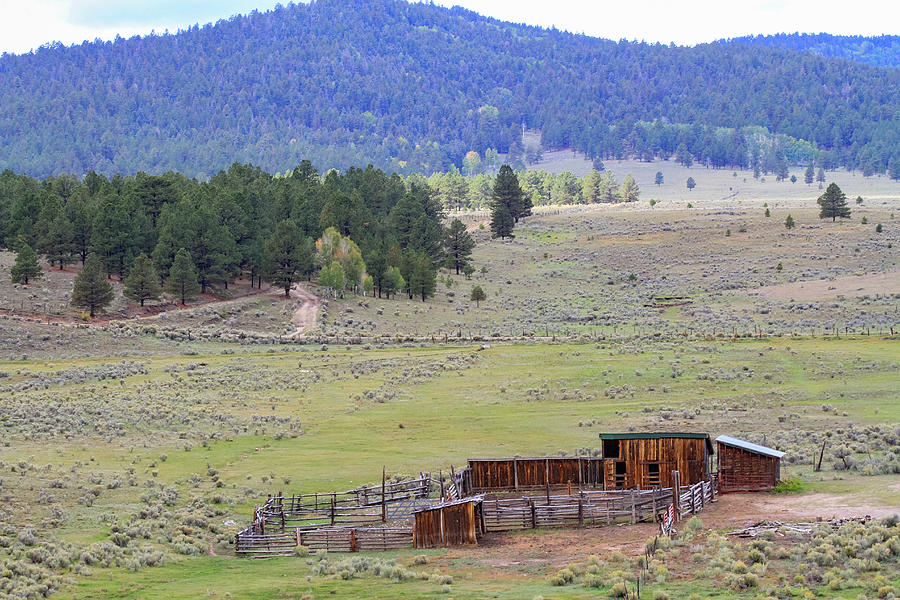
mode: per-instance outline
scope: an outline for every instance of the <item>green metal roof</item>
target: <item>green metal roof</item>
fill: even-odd
[[[708,450],[712,453],[713,449],[712,442],[708,433],[680,432],[651,432],[647,433],[599,433],[600,440],[616,440],[639,439],[676,438],[699,439],[705,439]]]

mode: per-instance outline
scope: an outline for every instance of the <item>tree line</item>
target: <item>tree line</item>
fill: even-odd
[[[336,297],[348,291],[386,296],[402,293],[425,300],[434,293],[437,270],[445,266],[458,272],[469,268],[474,241],[458,219],[446,224],[444,208],[424,177],[389,175],[371,166],[321,175],[306,161],[284,176],[274,176],[254,166],[235,164],[203,183],[176,173],[107,178],[92,171],[81,179],[64,175],[40,180],[6,171],[0,174],[0,244],[20,253],[12,278],[23,283],[40,275],[38,253],[56,269],[80,262],[96,289],[89,294],[105,299],[106,287],[94,280],[118,279],[124,282],[126,296],[138,303],[158,298],[164,287],[183,303],[196,294],[227,287],[238,277],[248,277],[252,287],[268,281],[288,294],[296,281],[315,278]],[[99,305],[84,305],[93,312]]]

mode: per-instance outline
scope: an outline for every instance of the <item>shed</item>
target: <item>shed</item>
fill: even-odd
[[[726,435],[720,435],[716,440],[718,452],[719,492],[724,493],[742,491],[764,491],[773,489],[780,478],[780,460],[786,453]]]
[[[429,507],[415,512],[415,523],[413,531],[413,547],[418,548],[428,548],[473,545],[477,545],[477,536],[485,531],[481,509],[482,497],[470,497]]]
[[[713,447],[708,433],[653,432],[649,433],[603,433],[599,436],[602,443],[602,454],[605,464],[605,490],[642,488],[673,487],[672,471],[680,471],[682,485],[690,485],[709,479],[709,459],[713,452]]]

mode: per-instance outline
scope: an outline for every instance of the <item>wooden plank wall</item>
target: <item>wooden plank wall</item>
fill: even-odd
[[[602,459],[587,457],[578,458],[568,457],[539,457],[533,458],[474,459],[468,461],[468,478],[472,488],[466,492],[475,493],[491,491],[517,490],[546,487],[549,481],[550,486],[603,487]]]
[[[718,465],[720,490],[724,493],[742,491],[764,491],[773,489],[777,483],[779,467],[779,459],[739,448],[718,443]]]
[[[605,486],[607,490],[620,489],[663,487],[671,487],[673,484],[671,472],[676,470],[683,474],[682,484],[689,485],[708,479],[706,439],[692,438],[662,438],[619,439],[620,455],[618,461],[607,457]],[[625,463],[625,479],[615,477],[615,464],[621,461]],[[649,463],[659,464],[659,475],[657,480],[650,475]]]
[[[416,519],[413,531],[413,544],[415,548],[428,548],[473,545],[477,544],[476,531],[476,514],[474,502],[463,502],[416,513]]]

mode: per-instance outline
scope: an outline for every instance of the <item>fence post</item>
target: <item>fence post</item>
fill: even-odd
[[[513,460],[514,489],[518,492],[518,477],[517,458],[514,457]]]
[[[536,511],[533,499],[528,500],[530,507],[531,513],[532,529],[537,529],[536,520]],[[498,513],[499,515],[499,510]]]
[[[550,501],[550,493],[549,470],[549,458],[545,458],[545,477],[546,491],[547,503],[549,507]]]
[[[635,491],[633,488],[631,491],[631,518],[632,524],[636,524],[636,514],[635,495]]]
[[[386,521],[386,487],[385,483],[386,479],[386,468],[384,465],[383,468],[382,489],[381,492],[382,499],[381,506],[381,514],[382,522],[385,523]]]
[[[674,521],[680,520],[680,472],[675,469],[672,473],[673,506],[675,510]]]
[[[584,525],[583,510],[583,495],[579,492],[578,499],[578,527],[582,529]]]
[[[336,500],[335,495],[332,495],[331,508],[331,525],[334,526],[335,524],[335,508]]]
[[[656,489],[651,490],[651,497],[652,517],[651,521],[656,522],[657,509],[656,500]]]

